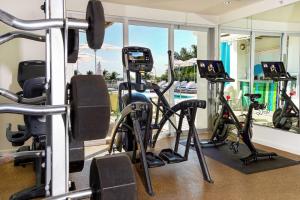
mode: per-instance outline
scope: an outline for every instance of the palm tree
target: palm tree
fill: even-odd
[[[103,77],[106,79],[104,80],[109,80],[110,78],[110,73],[106,70],[104,68],[103,73]]]
[[[120,74],[116,72],[112,72],[109,79],[112,80],[117,80],[117,78]]]

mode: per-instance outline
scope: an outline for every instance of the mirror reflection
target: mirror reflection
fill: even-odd
[[[257,110],[253,114],[253,123],[257,125],[267,126],[290,131],[296,133],[300,133],[299,124],[299,81],[300,51],[300,2],[293,4],[231,22],[221,25],[220,42],[220,58],[223,62],[227,73],[236,81],[225,86],[225,95],[227,95],[229,103],[237,115],[241,116],[246,113],[250,102],[243,95],[250,92],[261,94],[261,98],[257,101],[264,104],[266,108]],[[265,62],[270,62],[277,63],[281,64],[284,70],[275,76],[269,77],[263,66]]]

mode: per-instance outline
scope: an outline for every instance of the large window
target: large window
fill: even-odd
[[[138,46],[150,48],[151,50],[154,62],[154,66],[151,74],[150,73],[148,78],[155,81],[167,80],[168,58],[168,53],[167,55],[168,47],[168,28],[155,27],[145,26],[133,25],[129,25],[129,46]]]
[[[227,83],[225,86],[224,93],[230,105],[237,116],[241,114],[248,109],[249,103],[248,99],[243,95],[250,92],[250,49],[250,35],[246,34],[239,34],[225,33],[225,32],[221,34],[220,51],[220,60],[222,60],[226,71],[231,78],[235,79],[235,82]]]
[[[168,81],[168,53],[167,55],[168,47],[168,28],[158,27],[147,26],[133,25],[129,25],[129,46],[137,46],[146,47],[150,49],[152,53],[154,64],[153,69],[151,73],[147,73],[144,77],[148,81],[157,82],[159,86],[163,87]],[[152,91],[148,90],[143,93],[149,97],[155,102],[157,102],[157,95]],[[164,131],[168,130],[167,123],[163,129]],[[132,80],[135,78],[135,74],[131,74]],[[156,108],[154,105],[153,114],[155,114]],[[169,99],[168,94],[170,93],[166,93],[166,98]]]
[[[255,62],[253,72],[254,74],[253,93],[258,93],[262,95],[262,96],[258,101],[265,104],[266,108],[267,109],[263,110],[257,111],[253,113],[254,123],[262,125],[273,126],[272,118],[273,114],[277,107],[280,99],[279,96],[279,86],[277,82],[269,81],[264,80],[264,76],[262,68],[261,62],[266,61],[281,61],[281,37],[274,35],[263,35],[256,35],[255,42]]]
[[[174,60],[175,80],[174,87],[174,99],[175,103],[188,99],[193,99],[197,98],[197,84],[196,86],[197,78],[197,62],[196,64],[197,56],[197,48],[198,32],[194,31],[184,30],[174,30]]]
[[[118,100],[117,96],[118,82],[123,80],[123,68],[122,63],[121,52],[123,45],[123,23],[106,22],[105,38],[101,49],[96,51],[89,48],[86,39],[86,33],[80,33],[80,44],[79,57],[77,62],[76,71],[77,74],[103,74],[110,92],[111,104],[112,113],[116,114],[118,111]]]

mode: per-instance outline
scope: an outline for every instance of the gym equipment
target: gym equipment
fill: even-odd
[[[283,107],[281,108],[277,108],[273,114],[273,124],[275,128],[279,128],[285,130],[290,130],[292,127],[294,121],[296,121],[297,126],[296,128],[299,132],[299,109],[293,102],[291,98],[292,97],[287,94],[287,90],[288,82],[291,81],[297,81],[296,77],[292,77],[286,70],[284,66],[283,62],[262,62],[263,70],[264,74],[264,78],[273,80],[275,82],[282,82],[282,86],[281,91],[280,100],[283,101]]]
[[[104,25],[105,21],[101,2],[93,0],[89,0],[88,8],[94,12],[88,11],[88,22],[80,20],[73,20],[64,18],[65,14],[64,6],[65,0],[47,0],[45,3],[45,10],[46,20],[36,20],[26,21],[17,19],[7,13],[0,11],[0,20],[11,26],[25,30],[36,30],[47,29],[46,33],[47,75],[46,79],[47,83],[47,97],[49,105],[4,104],[0,105],[0,113],[11,113],[35,116],[46,116],[46,121],[49,128],[47,134],[47,147],[44,151],[46,172],[45,185],[44,189],[47,196],[52,196],[61,195],[68,192],[69,180],[69,162],[68,149],[69,143],[68,138],[76,139],[71,136],[83,139],[102,139],[106,137],[107,133],[106,127],[108,127],[110,110],[108,98],[101,99],[108,95],[106,86],[102,76],[97,76],[87,75],[91,78],[83,78],[80,76],[74,76],[71,81],[70,91],[66,91],[65,79],[65,75],[67,44],[68,35],[66,30],[72,27],[76,29],[81,28],[86,29],[89,34],[89,47],[100,48],[102,44],[104,36]],[[107,157],[106,161],[95,162],[99,173],[90,172],[91,180],[91,187],[96,189],[103,188],[103,193],[93,190],[96,195],[91,198],[102,199],[117,199],[120,197],[125,198],[136,199],[136,189],[135,178],[130,175],[134,174],[131,167],[131,162],[128,162],[128,158],[119,159],[112,157]],[[119,167],[126,169],[126,172],[118,172]],[[130,188],[128,183],[129,177],[132,180]],[[89,116],[100,117],[95,120]],[[94,133],[99,130],[104,131],[97,134]],[[76,125],[74,123],[78,122],[80,118],[80,124]],[[74,130],[75,134],[67,133]],[[89,130],[93,132],[84,132],[84,130]],[[103,178],[110,177],[109,181]],[[79,197],[81,192],[76,192]],[[66,31],[61,31],[62,27]],[[79,87],[74,87],[73,83]],[[100,99],[95,99],[95,97],[100,97]],[[68,105],[64,105],[67,101]]]
[[[31,151],[42,150],[46,149],[46,135],[47,137],[46,122],[42,116],[36,116],[24,115],[24,120],[25,124],[24,128],[19,125],[23,130],[11,131],[11,123],[6,131],[7,140],[11,142],[13,146],[22,146],[27,139],[32,138],[32,146],[23,146],[18,149],[17,152]],[[24,98],[29,99],[32,97],[41,96],[45,89],[45,78],[43,77],[31,78],[37,75],[43,75],[39,73],[45,71],[45,67],[44,63],[40,66],[38,61],[28,61],[26,62],[21,62],[19,67],[18,80],[19,83],[23,88],[22,94]],[[45,196],[45,185],[44,181],[45,171],[45,167],[43,167],[44,157],[46,156],[35,157],[23,155],[25,156],[18,156],[14,161],[15,166],[23,165],[22,166],[33,162],[36,176],[36,182],[35,186],[27,188],[16,193],[11,196],[10,199],[28,199]],[[70,173],[81,171],[84,166],[84,146],[83,142],[72,140],[70,142],[69,147]],[[28,69],[32,69],[31,73],[28,73]],[[32,79],[24,81],[27,77]],[[37,65],[30,65],[34,63]]]
[[[75,29],[68,29],[68,63],[76,63],[77,59],[78,59],[79,47],[79,30]],[[13,31],[15,32],[11,32],[1,35],[0,38],[0,45],[5,43],[13,39],[18,38],[22,38],[40,42],[45,42],[46,40],[45,36],[34,34],[28,32],[20,31]]]
[[[70,120],[71,124],[66,127],[72,127],[72,131],[77,132],[69,136],[74,136],[81,141],[85,141],[88,139],[95,139],[106,138],[110,116],[110,105],[108,95],[108,91],[106,85],[102,76],[94,75],[79,75],[73,77],[71,80],[70,95],[70,109],[67,105],[57,106],[51,106],[47,105],[43,106],[33,105],[11,104],[4,104],[0,105],[0,113],[10,113],[39,116],[44,115],[65,114],[71,112],[70,119],[65,119],[66,123]],[[91,165],[90,178],[90,183],[91,187],[89,195],[91,195],[91,199],[121,199],[136,199],[136,185],[131,163],[127,155],[118,154],[114,156],[108,156],[101,158],[94,158]],[[24,152],[16,152],[15,155],[27,155],[35,156],[39,152],[45,154],[44,150],[40,151]],[[83,194],[81,190],[77,192],[72,192],[72,195],[76,194],[76,198]],[[70,197],[67,194],[56,198],[60,199]],[[77,123],[80,121],[79,125],[72,124]],[[101,119],[101,123],[97,121]],[[93,127],[91,130],[89,126]]]
[[[25,81],[36,78],[41,77],[45,77],[46,73],[46,69],[45,65],[46,65],[44,61],[36,60],[32,60],[30,61],[24,61],[19,63],[17,80],[19,84],[19,86],[23,89]],[[25,98],[23,95],[23,91],[20,91],[16,93],[0,88],[0,95],[12,101],[25,104],[40,104],[46,101],[46,96],[43,95],[34,97],[35,98]],[[44,89],[45,88],[41,88],[42,90],[43,91],[39,93],[43,93]],[[29,84],[28,87],[31,87],[31,84]],[[27,90],[29,89],[31,88],[27,88]]]
[[[34,34],[26,32],[18,31],[15,31],[11,32],[4,34],[0,36],[0,45],[5,43],[13,39],[18,38],[23,38],[35,41],[41,42],[45,42],[45,36]]]
[[[78,59],[79,49],[79,30],[75,29],[68,29],[68,59],[68,63],[76,63]]]
[[[49,29],[53,28],[82,29],[86,30],[88,44],[91,49],[98,49],[102,46],[104,37],[99,37],[105,34],[105,24],[103,8],[101,2],[96,0],[89,0],[86,11],[86,20],[74,19],[51,19],[29,20],[25,20],[19,19],[4,11],[0,9],[0,21],[1,21],[9,26],[19,29],[23,30],[32,31]]]
[[[106,156],[99,158],[94,158],[91,163],[89,180],[90,188],[68,193],[66,194],[47,198],[47,200],[77,199],[89,198],[93,200],[121,200],[137,200],[136,191],[137,190],[136,186],[133,170],[131,162],[127,155],[121,154],[110,156]],[[113,167],[113,172],[112,169],[112,165]]]
[[[202,147],[214,147],[225,144],[227,138],[229,133],[229,126],[234,125],[237,130],[237,141],[232,141],[230,146],[235,153],[239,152],[238,151],[240,137],[250,150],[250,155],[245,158],[240,159],[244,164],[248,164],[261,158],[272,158],[278,154],[272,153],[264,153],[258,152],[251,141],[252,133],[252,117],[253,109],[257,110],[265,108],[264,104],[260,104],[255,100],[262,96],[259,94],[245,94],[245,96],[249,97],[251,102],[249,106],[248,112],[244,123],[239,122],[238,118],[237,118],[224,96],[224,88],[226,83],[230,82],[234,82],[235,80],[229,77],[229,76],[225,71],[222,61],[210,60],[197,60],[198,68],[201,78],[205,78],[212,84],[219,84],[219,93],[218,98],[221,105],[221,108],[214,118],[213,127],[213,133],[210,139],[201,141]]]
[[[149,170],[148,168],[159,167],[165,165],[165,161],[168,163],[178,163],[188,160],[190,145],[186,146],[184,155],[178,154],[178,147],[180,138],[183,118],[186,117],[189,124],[189,131],[187,139],[187,145],[194,139],[198,157],[204,179],[209,182],[212,182],[201,148],[199,139],[194,125],[197,108],[205,108],[207,102],[199,100],[190,100],[184,101],[172,107],[168,103],[163,94],[171,87],[174,80],[174,76],[171,51],[168,52],[169,60],[169,68],[172,73],[172,80],[167,88],[161,91],[158,85],[142,80],[142,73],[150,72],[153,67],[153,59],[150,49],[142,47],[124,47],[122,50],[122,57],[123,65],[126,70],[127,78],[127,82],[124,82],[119,85],[119,107],[122,111],[112,135],[112,139],[109,150],[110,155],[115,150],[121,151],[122,147],[126,152],[132,152],[131,159],[133,163],[140,162],[145,180],[147,193],[154,196]],[[157,157],[153,152],[147,152],[147,147],[155,143],[162,128],[167,121],[170,121],[176,130],[176,140],[174,149],[163,149]],[[158,123],[158,116],[155,123],[151,125],[152,115],[152,106],[151,101],[156,106],[158,111],[163,113],[163,117]],[[143,92],[147,89],[152,90],[158,95],[158,102],[156,103],[149,99],[143,94],[137,92]],[[178,127],[169,119],[175,115],[179,115],[180,118]],[[136,76],[135,82],[131,82],[130,72],[134,72]],[[156,135],[152,139],[152,131],[157,129]],[[122,95],[124,90],[128,90],[128,94]],[[134,94],[133,90],[137,91]]]

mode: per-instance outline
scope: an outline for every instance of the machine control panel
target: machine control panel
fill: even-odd
[[[151,50],[143,47],[130,46],[128,47],[124,47],[122,50],[122,56],[123,66],[128,70],[132,72],[151,72],[153,67],[153,60]]]

